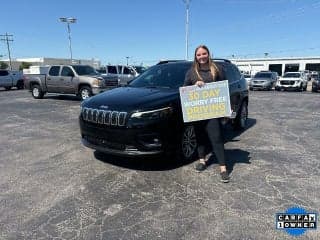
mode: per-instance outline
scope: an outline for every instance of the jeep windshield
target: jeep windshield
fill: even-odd
[[[72,66],[78,75],[99,75],[99,74],[94,68],[90,66],[76,65],[72,65]]]
[[[178,63],[174,64],[170,64],[156,65],[150,68],[140,75],[133,80],[128,86],[135,87],[158,88],[173,88],[175,89],[183,86],[185,75],[188,70],[191,66],[191,63]]]

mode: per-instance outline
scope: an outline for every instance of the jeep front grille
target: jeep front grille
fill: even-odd
[[[126,122],[126,120],[127,112],[123,112],[106,110],[87,108],[86,107],[82,109],[82,116],[83,120],[89,122],[94,123],[111,126],[125,126]]]

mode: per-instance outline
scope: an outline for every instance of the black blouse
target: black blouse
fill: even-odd
[[[223,80],[223,79],[220,73],[222,72],[220,70],[217,75],[216,75],[214,80],[213,78],[210,69],[200,69],[199,72],[199,74],[204,82],[207,83],[213,82],[215,81],[219,81]],[[188,86],[193,85],[199,80],[200,80],[197,75],[193,68],[190,68],[187,72],[185,76],[184,86]]]

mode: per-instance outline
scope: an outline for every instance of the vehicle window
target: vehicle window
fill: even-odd
[[[117,74],[117,70],[116,66],[107,66],[108,72],[109,73],[113,74]]]
[[[233,65],[232,66],[234,72],[235,80],[240,80],[241,78],[241,74],[237,67]]]
[[[128,67],[124,67],[123,74],[133,74],[133,73]]]
[[[230,83],[235,82],[237,80],[235,71],[234,70],[232,66],[233,65],[225,65],[224,67],[226,78]]]
[[[49,75],[52,76],[59,76],[60,66],[53,66],[50,68]]]
[[[102,74],[105,74],[106,72],[106,68],[99,68],[101,69],[97,69],[96,71]]]
[[[77,74],[81,76],[82,75],[95,75],[99,74],[94,68],[88,65],[72,65],[73,68]]]
[[[272,76],[272,74],[270,73],[269,73],[260,72],[256,73],[254,77],[257,78],[271,78]]]
[[[170,64],[156,65],[150,68],[146,71],[133,80],[129,85],[133,87],[149,87],[172,88],[178,88],[183,86],[186,73],[191,66],[191,64]]]
[[[137,73],[141,74],[142,73],[147,70],[146,69],[146,68],[142,66],[134,66],[135,70],[136,68]]]
[[[0,76],[5,76],[9,75],[8,71],[0,71]]]
[[[285,73],[283,77],[286,78],[291,78],[289,77],[296,78],[300,78],[301,76],[301,74],[299,73]]]
[[[73,72],[70,67],[68,67],[64,66],[62,69],[61,76],[73,76],[74,75]]]

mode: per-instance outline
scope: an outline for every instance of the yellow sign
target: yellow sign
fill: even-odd
[[[189,122],[222,117],[230,117],[231,115],[230,99],[228,81],[223,81],[208,83],[201,87],[195,86],[191,86],[181,87],[179,90],[184,122]]]

